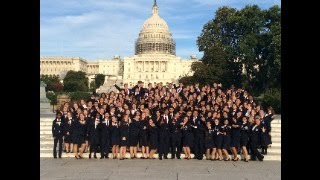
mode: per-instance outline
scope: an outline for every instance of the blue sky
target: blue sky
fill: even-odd
[[[137,38],[143,23],[151,14],[151,9],[153,4],[153,0],[40,0],[40,52],[41,56],[78,56],[87,60],[106,59],[110,59],[115,55],[119,55],[122,57],[134,55],[134,43]],[[202,53],[199,52],[196,43],[197,37],[200,35],[203,25],[213,18],[216,10],[222,6],[228,6],[240,9],[245,6],[256,4],[261,8],[266,9],[274,5],[281,5],[281,0],[157,0],[160,15],[167,23],[176,43],[176,55],[185,59],[190,57],[190,55],[197,55],[198,59],[202,57]]]

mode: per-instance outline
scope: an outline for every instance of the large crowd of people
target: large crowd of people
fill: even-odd
[[[172,83],[154,85],[150,83],[144,89],[144,83],[139,81],[137,85],[129,89],[126,83],[123,89],[115,85],[119,92],[103,93],[99,95],[93,94],[88,100],[83,99],[79,102],[66,102],[57,113],[52,126],[52,134],[54,138],[53,156],[61,158],[62,153],[74,153],[76,159],[83,159],[83,152],[89,152],[89,158],[97,158],[97,153],[100,159],[109,158],[124,160],[126,151],[130,151],[130,158],[155,159],[154,155],[158,152],[158,160],[168,159],[168,154],[171,153],[171,159],[181,159],[181,154],[184,153],[184,159],[190,160],[192,152],[195,159],[238,161],[238,153],[243,154],[242,161],[257,160],[262,161],[267,152],[268,147],[272,144],[271,139],[271,123],[274,112],[271,106],[265,109],[256,103],[252,95],[241,88],[230,87],[225,89],[219,82],[199,88],[199,84],[191,85],[176,84]],[[141,157],[137,157],[137,153],[141,148]],[[57,154],[57,145],[59,145],[59,151]]]

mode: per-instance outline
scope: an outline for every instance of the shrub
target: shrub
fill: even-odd
[[[46,93],[46,97],[50,100],[50,104],[52,105],[56,105],[57,103],[57,94],[51,91],[50,91]]]
[[[263,96],[263,106],[265,107],[267,107],[272,106],[276,113],[281,113],[281,88],[277,89],[278,88],[272,88],[274,89],[269,89],[264,92],[262,98]]]
[[[90,98],[91,97],[91,93],[87,92],[81,92],[77,91],[79,92],[71,92],[70,91],[69,96],[72,102],[73,101],[78,101],[82,99],[86,100]]]

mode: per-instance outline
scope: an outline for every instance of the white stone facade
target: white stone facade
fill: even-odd
[[[191,66],[193,62],[198,61],[197,57],[193,56],[186,60],[182,60],[181,58],[176,56],[176,45],[172,37],[172,35],[166,22],[160,17],[158,5],[154,4],[151,16],[144,22],[135,45],[135,55],[121,59],[117,54],[112,60],[105,60],[87,61],[78,57],[40,57],[40,74],[54,75],[60,75],[70,70],[87,72],[86,73],[90,76],[98,73],[110,76],[116,76],[122,78],[123,83],[128,83],[130,87],[135,85],[140,80],[145,82],[145,86],[149,83],[165,83],[174,81],[186,75],[192,75]]]

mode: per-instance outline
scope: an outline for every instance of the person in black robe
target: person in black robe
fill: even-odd
[[[112,151],[113,159],[116,159],[118,156],[119,150],[120,138],[119,123],[117,117],[113,116],[112,119],[111,128],[110,126],[111,135],[111,139]]]
[[[120,160],[124,160],[126,152],[127,147],[129,144],[129,124],[128,122],[129,118],[128,120],[129,115],[124,115],[124,116],[120,123]]]
[[[149,158],[151,159],[155,159],[154,155],[158,147],[158,128],[157,126],[151,118],[149,120],[148,130],[149,136],[149,145],[150,151]]]

